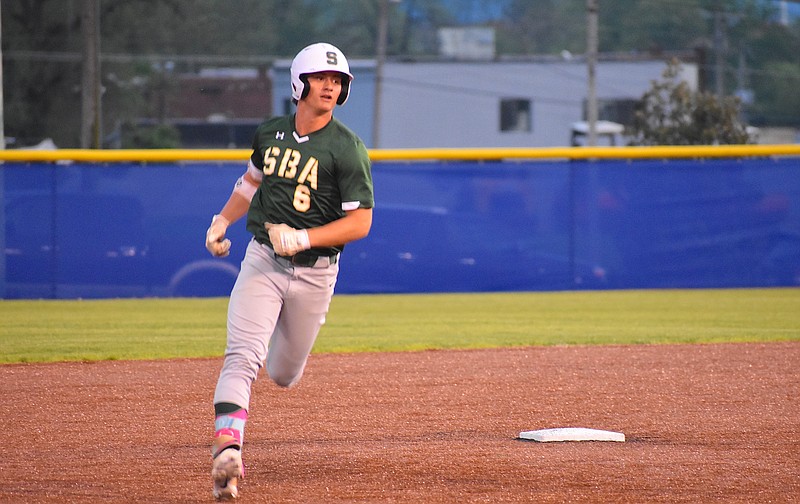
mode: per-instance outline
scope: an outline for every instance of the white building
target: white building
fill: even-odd
[[[586,62],[582,59],[559,59],[521,61],[474,61],[386,62],[384,66],[379,131],[379,145],[374,145],[372,129],[376,63],[370,60],[351,60],[351,71],[355,76],[349,101],[335,112],[335,116],[349,126],[372,148],[546,147],[570,145],[573,124],[586,118],[585,109],[588,92]],[[601,119],[625,123],[632,112],[632,106],[651,86],[652,81],[661,79],[666,66],[665,60],[641,61],[599,61],[596,70],[596,87]],[[289,61],[278,61],[273,69],[273,110],[277,115],[292,110],[290,103]],[[698,82],[697,64],[683,63],[683,78],[695,90]]]

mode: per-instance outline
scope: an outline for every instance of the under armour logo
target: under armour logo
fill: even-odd
[[[284,138],[284,132],[278,131],[280,132],[276,132],[276,134],[275,138],[278,140],[283,140]]]

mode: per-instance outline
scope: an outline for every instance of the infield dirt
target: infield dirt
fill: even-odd
[[[310,503],[615,502],[800,502],[800,342],[761,344],[569,347],[369,354],[312,354],[302,382],[291,390],[280,389],[263,377],[255,384],[243,455],[247,470],[239,502]],[[212,394],[222,359],[40,364],[0,366],[3,442],[0,448],[0,502],[51,503],[60,502],[212,502],[209,445],[213,421]],[[515,439],[522,430],[572,426],[625,432],[626,443],[539,443]]]

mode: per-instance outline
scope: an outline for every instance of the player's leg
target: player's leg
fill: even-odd
[[[213,483],[213,496],[218,499],[234,499],[238,497],[238,480],[244,477],[244,467],[241,454],[241,436],[244,430],[244,422],[246,421],[247,411],[231,403],[216,403],[215,408],[215,434],[212,444],[212,466],[211,475]],[[221,423],[227,424],[222,427]]]
[[[274,329],[282,303],[282,290],[289,284],[285,272],[277,270],[263,248],[255,242],[250,243],[229,301],[227,348],[214,396],[215,417],[214,438],[212,445],[212,478],[214,482],[214,496],[218,498],[236,498],[238,494],[237,481],[245,473],[241,458],[241,451],[252,386],[266,358],[269,338]]]
[[[280,318],[273,334],[267,359],[267,371],[271,379],[280,386],[289,387],[298,382],[302,376],[304,368],[317,336],[328,312],[338,273],[338,263],[325,268],[295,268],[295,274],[286,296]]]
[[[288,288],[290,278],[285,270],[270,256],[270,252],[255,241],[251,241],[242,264],[240,272],[230,296],[227,323],[227,344],[222,368],[215,391],[214,402],[230,402],[248,410],[251,387],[266,359],[270,336],[273,332],[282,309],[284,294]]]

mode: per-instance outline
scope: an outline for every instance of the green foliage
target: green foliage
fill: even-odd
[[[672,60],[663,74],[664,80],[653,82],[651,88],[643,96],[638,104],[631,133],[631,145],[697,145],[742,144],[750,143],[745,124],[739,120],[740,104],[737,97],[726,97],[720,98],[708,92],[694,91],[680,77],[681,66]]]
[[[528,0],[513,0],[507,9],[504,17],[498,24],[496,35],[496,46],[499,54],[559,54],[563,49],[578,54],[584,52],[586,47],[585,26],[585,0],[581,1],[569,0],[565,1],[547,0],[532,2]]]
[[[666,50],[682,50],[691,49],[700,41],[710,33],[707,22],[701,14],[701,0],[681,0],[679,7],[673,2],[658,0],[618,0],[611,2],[600,2],[600,51],[645,51],[656,54]]]
[[[131,126],[123,128],[122,148],[131,149],[167,149],[180,147],[180,136],[179,132],[175,127],[168,125],[156,125],[154,126]]]
[[[334,296],[330,313],[313,350],[320,353],[558,345],[641,344],[786,341],[800,339],[800,289],[733,289],[729,290],[597,291],[465,294]],[[0,363],[81,360],[151,359],[187,357],[221,357],[225,344],[226,298],[202,299],[152,299],[53,301],[0,301]]]
[[[759,123],[768,123],[775,126],[800,126],[800,74],[800,64],[789,62],[771,62],[765,65],[762,78],[757,79],[754,88],[758,99],[750,111],[753,121]]]
[[[326,40],[341,46],[349,56],[371,58],[376,50],[377,0],[238,0],[233,2],[224,0],[108,0],[101,2],[101,53],[113,57],[103,62],[103,131],[108,134],[118,125],[144,118],[160,120],[165,112],[157,103],[165,78],[160,69],[161,57],[173,58],[175,73],[193,72],[204,66],[232,65],[249,58],[289,58],[309,42]],[[797,100],[800,36],[800,23],[787,27],[774,24],[765,3],[752,0],[619,0],[600,3],[599,21],[600,51],[658,55],[665,51],[691,51],[702,48],[708,56],[700,70],[708,83],[713,62],[714,11],[722,8],[726,22],[725,84],[727,94],[741,87],[754,90],[755,103],[745,109],[755,124],[800,125]],[[82,2],[75,0],[29,0],[2,3],[2,24],[5,133],[26,146],[51,136],[60,147],[73,147],[79,144],[81,68],[79,57],[82,47],[81,16]],[[488,22],[496,28],[497,55],[559,54],[564,50],[581,55],[586,49],[586,0],[506,0],[503,15]],[[387,52],[391,58],[428,58],[438,53],[437,29],[456,25],[458,6],[492,4],[491,0],[467,0],[447,3],[440,0],[405,0],[397,5],[392,1]],[[737,81],[737,70],[741,67],[742,79]]]
[[[28,2],[2,2],[3,83],[5,135],[17,138],[18,144],[25,145],[35,144],[47,137],[52,137],[58,146],[78,143],[80,129],[75,117],[80,118],[80,65],[76,62],[61,60],[45,62],[30,60],[8,58],[9,50],[35,50],[47,53],[59,53],[65,51],[80,53],[81,41],[77,20],[80,13],[79,6],[59,0],[39,0]],[[65,124],[72,127],[64,128]]]
[[[740,9],[728,8],[727,17],[729,21],[727,63],[729,70],[727,78],[728,90],[734,89],[731,85],[753,91],[754,101],[745,105],[744,109],[750,123],[756,125],[800,127],[800,102],[797,91],[800,87],[800,21],[796,20],[792,25],[784,26],[773,21],[777,15],[777,7],[774,2],[762,2],[746,0]]]

